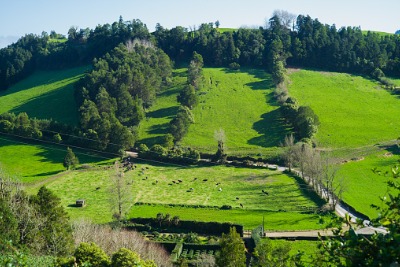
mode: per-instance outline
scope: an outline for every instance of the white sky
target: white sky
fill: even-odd
[[[59,33],[66,35],[70,26],[77,26],[81,28],[94,28],[97,24],[111,23],[118,20],[121,14],[125,20],[139,19],[146,24],[150,31],[153,31],[157,22],[167,29],[177,26],[189,27],[219,20],[222,27],[231,28],[238,28],[242,26],[263,26],[266,19],[270,18],[274,10],[281,9],[295,14],[310,15],[313,19],[318,18],[320,22],[327,24],[336,24],[337,28],[344,26],[360,26],[364,30],[382,31],[393,33],[400,28],[400,0],[312,0],[205,0],[201,1],[183,0],[81,0],[0,0],[0,38],[11,37],[17,38],[29,33],[39,34],[43,31],[49,32],[53,30]]]

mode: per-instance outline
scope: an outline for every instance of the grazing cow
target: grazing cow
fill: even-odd
[[[222,191],[222,188],[219,188],[219,191]]]
[[[177,182],[175,181],[171,181],[175,184]]]
[[[193,181],[196,181],[197,179],[198,178],[194,178]]]
[[[101,187],[96,187],[96,190],[99,190],[100,188]]]
[[[218,183],[216,183],[217,186],[221,184],[219,181]]]
[[[183,182],[181,181],[183,180],[178,180],[179,183]]]
[[[240,207],[243,208],[243,204],[241,203],[240,202]]]
[[[208,179],[203,179],[204,182],[208,181]]]
[[[156,183],[158,183],[158,180],[156,180]]]
[[[239,200],[239,197],[236,197],[236,200]]]

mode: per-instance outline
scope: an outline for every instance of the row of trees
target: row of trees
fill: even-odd
[[[372,32],[364,33],[359,27],[343,27],[338,29],[333,25],[326,25],[308,16],[301,15],[297,16],[282,11],[274,13],[265,28],[253,29],[240,29],[234,32],[225,32],[221,33],[211,24],[203,24],[197,29],[187,29],[179,26],[168,30],[157,24],[154,35],[160,47],[173,59],[177,61],[187,61],[195,50],[203,56],[205,64],[212,66],[226,66],[234,62],[244,66],[265,67],[271,70],[274,65],[280,64],[279,57],[287,59],[288,64],[297,66],[321,68],[336,71],[353,72],[370,74],[376,69],[380,69],[387,74],[400,76],[400,37],[396,35],[387,35],[382,37],[378,34]],[[278,58],[276,51],[280,50]]]
[[[176,116],[170,123],[170,133],[172,134],[175,143],[180,142],[187,133],[189,128],[190,124],[194,123],[194,119],[193,115],[191,111],[198,103],[198,97],[196,92],[201,88],[204,78],[202,72],[203,63],[203,59],[201,55],[196,52],[194,52],[191,60],[189,64],[188,69],[187,82],[184,88],[177,97],[177,101],[181,104]]]

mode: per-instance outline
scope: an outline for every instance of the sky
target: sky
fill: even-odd
[[[360,26],[362,30],[380,31],[393,33],[400,28],[400,0],[282,0],[164,0],[56,0],[0,0],[0,47],[4,47],[27,33],[41,34],[44,30],[49,33],[53,30],[59,33],[66,35],[71,25],[80,28],[94,28],[99,24],[111,23],[118,20],[120,15],[125,20],[139,19],[146,24],[149,30],[153,31],[157,23],[169,29],[179,25],[188,28],[219,20],[221,28],[231,28],[264,26],[266,21],[271,17],[274,10],[284,10],[297,15],[309,15],[314,19],[318,18],[320,22],[331,25],[335,24],[337,28],[344,26]]]

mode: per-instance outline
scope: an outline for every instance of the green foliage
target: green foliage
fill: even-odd
[[[168,57],[160,50],[142,45],[127,44],[127,47],[121,44],[101,58],[94,62],[93,70],[82,79],[78,85],[77,101],[80,106],[80,125],[83,129],[87,137],[95,141],[91,145],[96,149],[107,150],[115,152],[133,147],[136,138],[136,128],[144,117],[144,108],[150,107],[154,101],[158,92],[167,84],[167,80],[171,75],[171,64]]]
[[[92,266],[104,267],[108,267],[110,264],[110,260],[109,258],[103,250],[94,243],[85,243],[83,242],[79,244],[74,253],[74,257],[76,258],[76,262],[81,265],[85,264],[89,264]]]
[[[17,219],[13,213],[9,206],[9,204],[4,198],[0,198],[0,219],[2,223],[0,225],[0,251],[5,251],[6,249],[7,248],[3,248],[3,242],[9,242],[18,243],[19,239],[18,223]],[[2,179],[0,176],[0,180]],[[1,180],[0,183],[2,183]]]
[[[50,255],[63,256],[68,255],[72,250],[73,245],[72,230],[69,221],[69,217],[62,206],[59,198],[51,191],[45,187],[43,185],[39,190],[36,196],[32,197],[32,203],[37,207],[37,211],[44,220],[42,225],[39,226],[40,234],[45,241],[43,249]]]
[[[193,109],[198,103],[198,98],[196,94],[195,87],[190,84],[189,84],[181,91],[177,98],[177,100],[181,105],[186,106],[190,109]]]
[[[193,89],[198,90],[201,88],[203,79],[202,68],[204,64],[203,61],[203,57],[199,54],[197,52],[193,52],[193,55],[188,68],[188,73],[187,80],[189,85],[193,86]]]
[[[257,245],[255,249],[254,255],[256,258],[255,266],[261,266],[259,267],[268,266],[274,267],[283,266],[293,266],[293,262],[292,262],[290,254],[291,248],[290,244],[273,244],[270,240],[266,239],[259,243]]]
[[[193,116],[189,109],[186,107],[181,107],[178,112],[176,116],[170,123],[170,131],[172,135],[174,138],[175,143],[176,143],[182,140],[185,135],[187,134],[190,124],[193,123]]]
[[[139,255],[134,252],[124,248],[121,248],[116,252],[112,255],[111,264],[112,267],[126,267],[143,266],[141,265],[142,260],[141,260]]]
[[[68,170],[72,168],[73,169],[79,164],[79,160],[75,155],[72,150],[68,146],[67,151],[67,153],[64,159],[63,166]]]
[[[224,267],[237,267],[246,266],[246,262],[245,249],[244,243],[239,234],[237,233],[235,228],[231,228],[230,233],[228,234],[223,234],[221,240],[220,238],[220,243],[221,249],[219,253],[216,258],[216,262],[217,266]]]

